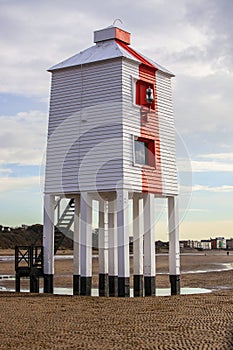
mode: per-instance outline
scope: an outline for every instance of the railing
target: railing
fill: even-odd
[[[16,246],[15,249],[15,269],[17,273],[21,270],[29,270],[29,271],[33,268],[35,268],[43,270],[43,246],[36,246],[33,245],[29,246]]]
[[[34,292],[39,293],[39,278],[44,277],[43,268],[43,246],[36,246],[33,245],[29,246],[15,246],[15,265],[16,277],[15,286],[16,292],[20,292],[20,281],[21,277],[30,277],[30,292]]]

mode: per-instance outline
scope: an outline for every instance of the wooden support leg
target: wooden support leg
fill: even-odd
[[[92,280],[92,200],[90,195],[86,192],[82,192],[80,196],[80,216],[81,220],[80,225],[80,264],[81,280],[80,278],[81,286],[81,295],[85,295],[90,296],[91,294]]]
[[[142,199],[141,199],[136,195],[138,194],[134,194],[133,201],[133,250],[134,272],[134,296],[136,297],[143,296],[143,223],[142,208],[143,210],[142,203]]]
[[[179,236],[179,232],[178,205],[178,201],[177,197],[168,197],[168,216],[169,238],[169,269],[171,289],[171,295],[175,295],[180,294],[180,257]]]
[[[74,227],[74,239],[73,243],[74,255],[74,266],[73,285],[73,294],[76,295],[80,295],[80,198],[79,196],[75,196],[75,206]]]
[[[130,283],[129,285],[130,280],[129,257],[129,229],[128,208],[129,204],[128,195],[128,191],[124,190],[117,190],[117,220],[118,242],[118,296],[122,297],[126,297],[130,296]]]
[[[39,293],[39,278],[36,274],[32,272],[30,276],[30,292],[33,293]]]
[[[16,273],[15,280],[15,288],[16,292],[20,292],[20,274],[18,273]]]
[[[99,296],[109,296],[108,271],[108,204],[105,200],[101,199],[100,198],[99,205]]]
[[[155,243],[154,220],[154,194],[146,194],[144,198],[144,282],[145,296],[155,296]]]
[[[108,221],[109,243],[109,257],[108,255],[109,261],[109,296],[118,296],[118,264],[117,243],[117,223],[116,206],[116,202],[114,199],[113,201],[109,201],[108,206]]]
[[[44,225],[43,229],[44,263],[44,293],[53,293],[53,287],[54,265],[54,216],[55,204],[55,200],[54,196],[46,194],[44,197]]]

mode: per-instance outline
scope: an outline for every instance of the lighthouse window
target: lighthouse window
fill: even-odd
[[[151,96],[155,97],[154,96],[154,84],[142,80],[138,80],[136,83],[136,104],[142,106],[149,107],[147,108],[155,109],[154,97],[151,101],[147,98],[148,96],[148,91],[151,91]]]
[[[134,153],[135,163],[143,165],[153,166],[154,168],[155,164],[155,145],[154,140],[150,140],[137,137],[139,138],[135,138],[134,143]]]

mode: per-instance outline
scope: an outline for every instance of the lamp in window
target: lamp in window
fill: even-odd
[[[153,91],[150,87],[146,89],[146,99],[147,103],[151,105],[154,100]]]

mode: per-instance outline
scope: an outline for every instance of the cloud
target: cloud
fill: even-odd
[[[215,161],[198,161],[194,160],[191,162],[192,166],[192,172],[233,172],[233,163],[227,163]]]
[[[178,157],[177,162],[179,172],[233,172],[233,153],[231,152],[226,152],[224,153],[215,153],[199,154],[195,156],[194,155],[192,160],[190,156],[190,158]]]
[[[192,190],[193,192],[202,191],[216,193],[232,193],[233,191],[233,186],[229,185],[226,185],[213,187],[202,185],[197,185],[199,184],[192,186]]]
[[[1,39],[1,46],[2,50],[0,70],[2,81],[0,91],[31,94],[46,97],[48,91],[49,75],[45,70],[50,66],[68,57],[93,44],[93,30],[99,29],[112,24],[115,18],[121,18],[123,22],[123,27],[132,32],[132,42],[134,46],[161,63],[167,64],[179,74],[185,71],[187,75],[208,72],[216,71],[216,64],[213,64],[213,59],[218,62],[229,50],[225,36],[230,31],[231,17],[230,12],[226,11],[222,1],[211,6],[209,1],[186,2],[162,0],[149,0],[142,2],[136,2],[132,0],[114,1],[83,2],[74,0],[56,1],[56,5],[50,1],[30,2],[26,0],[17,1],[13,0],[9,2],[3,0],[0,5],[1,9],[0,16],[2,34]],[[212,47],[221,34],[223,45],[219,45],[213,56]],[[224,12],[224,22],[221,16]],[[224,26],[222,22],[230,24]],[[212,17],[212,22],[208,19]]]
[[[41,165],[43,160],[46,140],[47,120],[47,114],[39,111],[32,111],[28,112],[21,112],[14,116],[0,116],[1,129],[0,130],[0,147],[1,151],[0,160],[0,164],[9,164],[32,165]]]
[[[197,160],[193,160],[191,161],[192,167],[192,171],[195,172],[233,172],[233,152],[228,152],[230,153],[216,153],[202,154],[195,157],[196,158],[200,158]]]
[[[189,207],[188,212],[195,213],[208,213],[211,211],[209,209],[197,208],[190,208]]]
[[[218,153],[206,154],[202,154],[197,157],[201,158],[205,158],[203,159],[209,158],[207,159],[212,159],[220,161],[226,161],[233,162],[233,153],[229,152],[230,153]]]
[[[0,193],[4,192],[19,191],[31,190],[33,188],[39,189],[41,184],[42,178],[38,176],[33,176],[31,177],[1,177],[0,186]]]
[[[93,3],[70,0],[56,2],[56,7],[51,1],[30,2],[25,0],[12,2],[2,1],[0,5],[0,17],[2,34],[0,41],[1,46],[0,73],[2,80],[0,92],[16,93],[46,99],[49,94],[50,74],[45,71],[52,65],[80,51],[93,44],[93,31],[112,24],[115,18],[121,18],[124,22],[123,27],[132,32],[132,45],[136,48],[174,72],[177,76],[174,81],[174,98],[176,122],[177,128],[183,133],[204,132],[211,133],[219,131],[219,141],[223,140],[226,133],[233,128],[231,120],[231,112],[233,108],[232,91],[233,77],[226,61],[233,62],[232,18],[229,10],[229,1],[177,1],[148,0],[141,3],[130,0],[124,0],[120,3],[115,1]]]
[[[1,168],[0,166],[0,176],[8,174],[11,174],[12,172],[12,170],[8,168]]]
[[[217,72],[204,77],[193,77],[182,75],[177,77],[174,92],[174,104],[176,127],[183,134],[192,134],[194,133],[203,135],[203,137],[208,138],[210,134],[214,134],[218,142],[224,143],[225,136],[229,131],[233,131],[232,117],[233,101],[231,97],[232,93],[233,77],[230,73]]]
[[[80,2],[72,1],[68,0],[67,2],[57,1],[55,7],[52,1],[31,2],[23,0],[19,3],[18,1],[4,2],[0,2],[1,40],[1,63],[0,67],[1,81],[0,92],[15,93],[45,98],[48,94],[50,75],[46,70],[55,63],[78,52],[92,42],[92,26],[99,27],[100,19],[88,10],[83,12],[80,6]]]
[[[233,40],[233,27],[231,17],[233,10],[233,3],[227,0],[223,0],[220,2],[217,0],[203,0],[205,1],[199,0],[195,1],[195,6],[192,6],[193,2],[189,0],[189,3],[187,7],[187,18],[190,22],[199,27],[201,31],[207,34],[209,38],[208,43],[209,54],[213,54],[218,58],[217,62],[221,65],[224,63],[226,70],[228,62],[232,66],[232,61],[227,59],[231,56],[232,58]],[[216,68],[219,68],[218,64]]]

